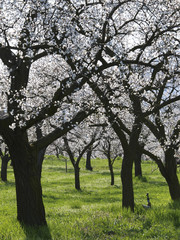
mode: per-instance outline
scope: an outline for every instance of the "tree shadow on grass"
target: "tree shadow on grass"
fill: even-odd
[[[175,201],[172,200],[170,204],[169,202],[169,207],[170,209],[179,210],[180,208],[180,200],[173,200]]]
[[[49,229],[48,226],[43,226],[35,227],[22,225],[23,230],[26,236],[24,239],[25,240],[52,240],[52,237]]]
[[[11,181],[5,181],[7,182],[0,181],[1,183],[1,191],[3,189],[7,189],[7,187],[14,187],[15,186],[15,182]]]

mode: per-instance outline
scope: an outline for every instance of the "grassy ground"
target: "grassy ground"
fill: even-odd
[[[74,188],[74,176],[71,164],[68,161],[68,173],[65,172],[65,163],[52,157],[47,157],[44,162],[42,180],[44,204],[45,204],[48,228],[43,227],[38,229],[24,228],[16,221],[16,207],[14,179],[11,167],[8,170],[8,183],[0,182],[0,240],[7,239],[17,240],[50,239],[56,240],[101,239],[155,239],[162,240],[167,239],[176,240],[180,239],[180,204],[171,202],[167,185],[157,169],[155,164],[151,162],[144,162],[142,165],[144,177],[142,179],[134,178],[135,210],[135,214],[128,211],[122,211],[121,204],[121,192],[122,190],[120,178],[120,174],[121,160],[115,162],[115,186],[110,186],[110,177],[107,165],[107,160],[96,159],[92,161],[93,168],[93,172],[86,171],[84,167],[86,162],[81,161],[81,185],[82,191],[77,192]],[[151,209],[145,210],[141,204],[147,204],[146,197],[148,191],[152,205]]]

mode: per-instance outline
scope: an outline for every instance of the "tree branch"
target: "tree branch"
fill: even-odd
[[[47,135],[36,141],[31,144],[32,148],[39,149],[39,150],[43,148],[48,146],[50,144],[57,139],[61,137],[76,126],[77,125],[90,115],[96,111],[96,109],[86,109],[88,110],[80,111],[69,121],[62,124],[61,127],[57,128],[53,131]]]

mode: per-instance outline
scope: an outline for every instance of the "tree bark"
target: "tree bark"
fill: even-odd
[[[124,156],[122,164],[121,172],[122,190],[122,207],[129,208],[132,210],[130,211],[134,211],[134,193],[133,188],[132,173],[133,159],[133,155],[132,157],[129,151],[126,152],[124,152]]]
[[[111,185],[114,185],[114,176],[113,165],[111,161],[112,160],[108,158],[108,164],[111,178]]]
[[[134,160],[135,166],[135,177],[139,177],[138,176],[142,177],[142,171],[141,162],[142,152],[138,146],[137,148]]]
[[[37,165],[39,178],[41,179],[42,171],[42,166],[44,158],[45,152],[46,152],[46,148],[45,148],[41,150],[39,150],[37,160]]]
[[[16,187],[17,207],[17,217],[20,222],[24,224],[33,226],[38,225],[46,225],[45,212],[42,197],[42,191],[41,184],[38,173],[37,164],[37,156],[28,143],[27,135],[19,130],[13,131],[7,128],[3,136],[9,149],[10,156],[13,162],[13,166],[15,178]]]
[[[134,200],[133,181],[132,176],[133,160],[134,156],[136,156],[137,151],[138,141],[142,126],[140,120],[139,122],[139,118],[135,118],[133,125],[132,131],[131,132],[128,146],[127,146],[123,148],[124,152],[124,156],[122,164],[121,174],[121,178],[123,187],[123,193],[122,206],[128,208],[130,208],[134,213]]]
[[[8,163],[10,159],[9,156],[5,155],[6,156],[1,156],[2,161],[1,166],[1,180],[5,182],[7,181],[7,169]]]
[[[39,177],[41,180],[42,170],[42,166],[44,158],[45,153],[46,151],[46,147],[44,148],[39,150],[38,152],[37,159],[37,164]],[[36,127],[36,131],[37,139],[38,140],[43,137],[42,131],[40,127],[40,126],[37,125]]]
[[[76,165],[74,166],[75,180],[75,186],[76,190],[81,190],[80,187],[80,169],[78,165]]]
[[[87,151],[86,162],[86,169],[92,171],[93,169],[91,165],[91,160],[92,150],[90,147]]]
[[[168,184],[170,195],[173,201],[174,200],[180,200],[180,186],[179,181],[177,175],[177,165],[176,160],[174,156],[174,149],[168,148],[165,153],[165,176],[164,176]]]
[[[173,176],[172,176],[170,180],[171,181],[167,181],[169,189],[170,195],[172,200],[180,200],[180,186],[179,181],[177,177],[177,175]]]

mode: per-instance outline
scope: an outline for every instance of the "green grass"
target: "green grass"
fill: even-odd
[[[121,160],[116,161],[114,165],[115,175],[115,186],[110,186],[110,173],[109,175],[107,160],[99,159],[92,160],[93,172],[85,171],[85,161],[81,160],[81,170],[80,174],[81,184],[81,191],[74,190],[74,179],[73,168],[68,160],[68,173],[65,172],[65,163],[49,155],[44,161],[42,178],[43,196],[48,224],[48,228],[43,227],[39,228],[26,228],[21,226],[16,219],[16,210],[15,187],[13,174],[11,166],[8,169],[8,183],[0,182],[0,240],[38,240],[43,239],[64,240],[69,239],[73,240],[86,239],[92,240],[99,239],[155,239],[162,240],[167,239],[176,240],[180,239],[180,203],[172,203],[169,194],[167,184],[157,169],[156,165],[152,161],[143,162],[142,166],[143,174],[143,178],[134,178],[135,213],[125,210],[122,211],[121,205],[122,195],[122,189],[120,177]],[[148,191],[153,208],[146,210],[142,206],[142,204],[147,204],[146,197]]]

